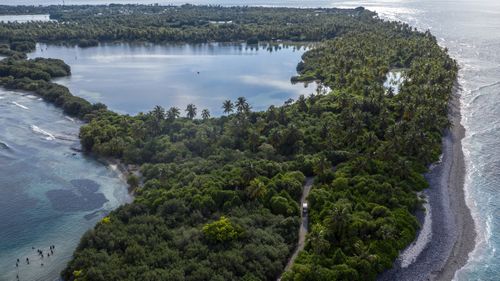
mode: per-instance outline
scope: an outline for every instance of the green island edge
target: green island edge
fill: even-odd
[[[423,176],[429,164],[439,159],[443,131],[449,127],[448,107],[457,73],[457,65],[429,32],[419,32],[406,24],[381,20],[373,12],[360,8],[350,10],[203,6],[111,5],[99,6],[0,7],[1,14],[48,13],[60,22],[14,24],[0,23],[0,54],[8,57],[0,62],[0,85],[8,89],[31,91],[73,116],[85,121],[80,131],[82,149],[95,155],[141,166],[141,178],[131,174],[128,180],[135,195],[134,203],[119,207],[86,233],[62,275],[65,280],[302,280],[374,280],[378,274],[392,266],[400,251],[413,241],[419,226],[414,214],[422,203],[416,193],[429,186]],[[66,87],[51,82],[52,78],[70,75],[70,68],[63,61],[54,59],[26,59],[26,54],[35,48],[35,42],[62,44],[77,44],[82,47],[115,41],[180,42],[316,42],[315,46],[304,54],[293,82],[317,80],[329,89],[254,113],[245,98],[224,102],[225,116],[214,118],[205,110],[202,119],[196,119],[196,105],[186,108],[187,117],[180,117],[180,109],[175,107],[165,110],[159,105],[150,112],[133,116],[116,114],[101,104],[94,104],[72,95]],[[314,177],[314,186],[309,195],[309,231],[305,247],[288,272],[282,272],[297,243],[300,220],[299,200],[306,177]],[[405,81],[397,95],[383,87],[385,76],[392,69],[404,69]]]

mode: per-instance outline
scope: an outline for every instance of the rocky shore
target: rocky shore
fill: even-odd
[[[461,124],[460,106],[458,86],[456,87],[450,105],[450,120],[453,124],[443,137],[442,158],[440,162],[434,164],[425,176],[431,186],[422,193],[427,200],[426,209],[427,215],[419,214],[421,225],[430,224],[431,228],[430,234],[421,231],[418,235],[430,235],[430,239],[417,239],[410,247],[422,250],[410,251],[413,257],[404,256],[404,261],[415,260],[411,263],[404,262],[402,257],[396,261],[394,267],[380,275],[378,280],[383,281],[395,280],[404,281],[436,280],[448,281],[453,279],[455,272],[467,263],[468,255],[474,248],[475,234],[474,222],[469,209],[465,203],[464,190],[465,165],[461,142],[465,132]],[[426,243],[419,246],[418,243]]]

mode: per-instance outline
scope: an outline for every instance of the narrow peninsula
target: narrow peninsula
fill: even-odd
[[[424,176],[430,164],[440,159],[442,138],[450,124],[448,107],[457,75],[457,65],[429,32],[420,32],[406,24],[381,20],[374,12],[363,9],[313,9],[203,6],[111,5],[97,6],[0,7],[2,13],[50,14],[52,22],[0,23],[0,54],[8,57],[0,62],[0,84],[7,88],[34,92],[66,113],[85,121],[79,135],[84,152],[140,166],[142,177],[129,177],[135,196],[134,201],[113,211],[85,234],[62,275],[65,280],[91,281],[132,280],[280,280],[372,280],[391,267],[401,251],[413,241],[420,226],[415,215],[423,203],[417,194],[429,186]],[[191,104],[184,110],[176,107],[165,109],[160,105],[147,112],[132,116],[115,113],[102,104],[94,104],[72,95],[66,87],[51,82],[52,78],[71,75],[70,67],[60,60],[48,59],[27,60],[26,56],[39,42],[87,47],[106,42],[245,42],[252,45],[261,42],[315,43],[304,55],[292,82],[319,81],[324,90],[256,112],[244,97],[222,103],[226,115],[215,117]],[[286,272],[285,268],[297,246],[303,208],[300,204],[306,177],[315,179],[308,197],[308,231],[303,249]],[[399,71],[402,78],[397,90],[384,84],[392,71]]]

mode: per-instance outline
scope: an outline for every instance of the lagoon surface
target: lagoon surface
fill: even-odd
[[[79,153],[78,131],[81,123],[66,116],[58,109],[29,94],[0,89],[0,238],[0,280],[14,280],[18,273],[21,280],[55,280],[69,259],[81,236],[108,212],[131,200],[125,184],[111,168]],[[195,103],[199,109],[207,108],[215,115],[220,115],[222,100],[246,96],[255,110],[266,109],[270,104],[279,105],[289,98],[293,98],[315,91],[314,87],[305,88],[303,84],[292,85],[289,78],[296,74],[295,68],[306,48],[282,45],[270,46],[263,45],[250,47],[243,44],[160,45],[142,44],[109,44],[83,49],[77,47],[53,46],[38,44],[36,52],[29,57],[41,56],[64,59],[72,68],[72,76],[56,81],[69,87],[72,92],[93,102],[103,102],[112,109],[124,113],[134,114],[152,109],[155,105],[184,107],[187,103]],[[36,249],[48,250],[50,245],[56,245],[55,254],[42,260],[36,253]],[[19,267],[14,266],[19,257]],[[28,256],[30,264],[25,263]]]
[[[367,1],[309,0],[270,1],[258,0],[247,1],[227,0],[165,1],[139,1],[117,0],[111,1],[89,0],[66,0],[66,4],[124,3],[128,2],[180,4],[190,2],[194,4],[249,5],[266,5],[312,7],[351,7],[363,6],[376,11],[384,18],[403,21],[413,25],[422,30],[430,29],[437,37],[441,45],[448,48],[452,56],[457,59],[461,67],[460,71],[462,122],[466,130],[466,136],[463,142],[467,172],[465,186],[468,205],[472,210],[478,232],[478,243],[466,266],[456,274],[455,280],[497,280],[500,275],[500,204],[499,190],[500,182],[500,128],[500,35],[500,3],[496,0],[481,0],[477,1],[463,0],[450,1],[446,0],[371,0]],[[62,4],[57,0],[6,0],[5,5],[28,4],[33,5]],[[73,66],[75,77],[78,73],[77,68],[70,59],[68,63]],[[110,107],[120,109],[117,104]],[[168,99],[162,105],[168,105]],[[121,111],[127,111],[125,105]]]
[[[46,21],[50,21],[50,16],[48,15],[0,15],[0,23],[12,22],[23,23],[35,21],[40,21],[44,22]]]
[[[289,98],[295,99],[302,94],[307,95],[315,91],[314,83],[307,87],[301,83],[293,85],[290,81],[291,77],[297,74],[295,68],[306,50],[306,46],[268,45],[258,45],[210,43],[206,44],[102,44],[97,47],[84,48],[39,44],[36,51],[28,57],[46,57],[63,59],[72,68],[72,76],[54,80],[68,87],[73,94],[83,97],[92,102],[102,102],[115,111],[122,113],[135,114],[148,111],[158,104],[166,108],[177,106],[183,111],[188,103],[195,103],[200,113],[203,108],[208,108],[213,116],[222,115],[222,101],[243,96],[247,98],[254,110],[263,110],[272,105],[280,105]]]

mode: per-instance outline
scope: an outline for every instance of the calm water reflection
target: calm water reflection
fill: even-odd
[[[23,23],[33,21],[50,21],[50,19],[49,15],[0,15],[0,23],[12,22]]]
[[[64,59],[72,68],[72,76],[56,80],[67,87],[75,94],[94,102],[102,102],[117,112],[134,114],[151,110],[157,104],[165,107],[176,106],[184,109],[187,104],[194,103],[199,109],[208,108],[214,116],[222,113],[221,105],[224,100],[245,96],[256,110],[266,109],[269,105],[279,105],[289,98],[296,98],[302,94],[310,94],[316,89],[312,84],[306,89],[304,84],[291,85],[290,78],[296,74],[295,68],[306,48],[305,46],[268,45],[250,46],[243,44],[229,44],[212,43],[208,44],[169,44],[165,45],[145,44],[103,44],[98,47],[86,48],[48,45],[40,44],[30,57],[47,57]]]
[[[342,0],[291,0],[281,1],[253,0],[249,1],[227,0],[193,0],[189,1],[179,0],[115,0],[111,1],[97,0],[65,0],[70,4],[78,4],[87,3],[91,4],[111,2],[124,3],[129,2],[182,4],[186,2],[202,4],[241,5],[265,5],[315,7],[354,7],[363,6],[376,11],[386,19],[405,21],[423,30],[430,29],[438,38],[442,45],[448,47],[452,56],[458,60],[461,66],[460,81],[463,88],[462,95],[462,105],[463,123],[467,130],[467,136],[463,143],[466,156],[468,174],[466,183],[469,203],[472,208],[479,231],[480,242],[471,257],[469,264],[457,274],[457,280],[497,280],[500,273],[500,237],[494,234],[500,233],[500,201],[498,197],[500,157],[499,140],[500,92],[500,60],[498,48],[500,44],[499,0],[481,0],[477,1],[459,0],[455,1],[443,0],[366,0],[362,1]],[[61,0],[5,0],[5,4],[44,4],[60,4]],[[75,53],[84,51],[75,49],[66,49],[67,57],[76,59]],[[73,67],[75,76],[70,79],[78,79],[77,64],[68,61]],[[96,99],[103,98],[102,93],[94,90]],[[109,87],[122,87],[111,83]],[[112,60],[107,67],[112,70]],[[196,71],[201,67],[196,67],[191,71]],[[149,94],[144,91],[138,91],[142,94]],[[81,89],[80,94],[86,93]],[[209,95],[217,96],[217,93]]]
[[[96,223],[105,213],[130,200],[125,185],[111,169],[73,150],[78,144],[78,130],[81,124],[63,115],[60,110],[44,102],[40,98],[33,95],[0,89],[0,228],[0,280],[14,280],[17,273],[22,280],[55,280],[69,259],[82,234]],[[73,76],[58,81],[69,87],[76,94],[95,102],[100,101],[121,112],[134,113],[151,109],[156,104],[182,107],[191,102],[197,104],[199,108],[206,107],[216,114],[220,113],[220,105],[224,99],[246,96],[256,109],[262,109],[271,104],[280,104],[288,98],[311,92],[314,88],[305,89],[303,85],[292,85],[289,78],[295,74],[295,67],[305,49],[301,47],[269,46],[254,48],[243,45],[204,44],[200,45],[144,45],[114,44],[85,49],[57,46],[38,45],[37,50],[31,57],[40,56],[62,58],[72,66]],[[32,248],[47,250],[53,243],[58,248],[55,255],[41,259]],[[19,268],[15,267],[16,259],[20,259]],[[26,264],[26,257],[30,258],[30,265]]]

